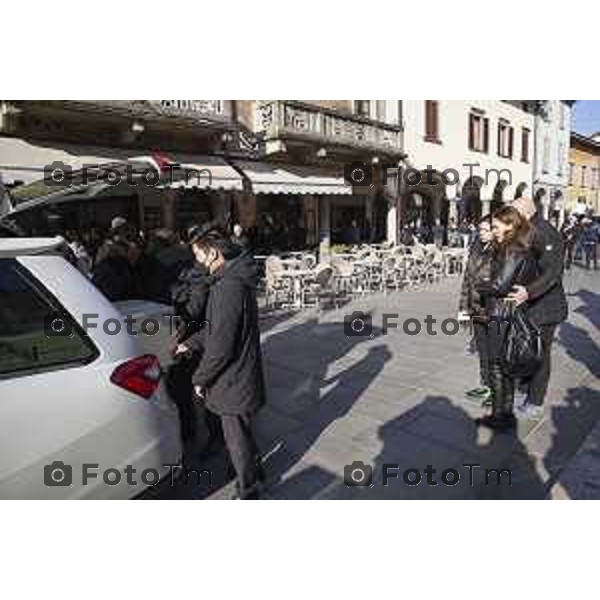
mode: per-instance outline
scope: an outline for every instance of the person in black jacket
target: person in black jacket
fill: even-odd
[[[544,360],[539,370],[527,381],[522,383],[527,396],[525,402],[520,409],[520,416],[528,418],[539,418],[543,412],[542,408],[550,377],[552,344],[557,326],[568,317],[568,306],[562,282],[564,258],[564,249],[562,237],[556,229],[538,213],[534,200],[523,197],[514,201],[511,205],[529,220],[532,230],[531,246],[536,264],[536,277],[527,285],[516,285],[509,298],[519,305],[525,303],[528,316],[540,328],[544,354]]]
[[[516,285],[529,285],[535,277],[535,261],[530,246],[530,228],[526,219],[513,207],[505,206],[494,214],[492,224],[495,248],[490,270],[490,276],[478,284],[478,291],[483,298],[484,316],[477,319],[487,328],[485,335],[488,381],[491,389],[492,413],[478,420],[478,424],[500,431],[515,427],[516,421],[513,411],[514,391],[515,382],[511,376],[507,373],[503,364],[503,341],[510,325],[510,319],[507,304],[509,295]]]
[[[210,276],[202,265],[196,264],[181,272],[172,289],[172,302],[177,320],[176,329],[172,334],[170,351],[174,359],[168,370],[166,384],[170,396],[178,408],[181,428],[181,434],[186,456],[198,451],[208,455],[221,439],[220,425],[200,406],[194,401],[192,378],[201,358],[203,349],[200,343],[184,352],[178,352],[178,348],[200,333],[203,327],[208,326],[206,319],[206,308],[210,283]],[[198,448],[202,430],[209,435],[202,448]]]
[[[260,344],[260,336],[256,295],[257,269],[251,254],[232,243],[227,234],[218,227],[209,224],[191,233],[190,242],[197,262],[205,267],[211,275],[206,312],[206,316],[209,326],[179,346],[182,353],[200,345],[202,349],[202,356],[192,379],[196,396],[203,401],[209,410],[219,416],[230,457],[236,472],[239,497],[243,499],[257,499],[262,476],[257,449],[252,430],[254,417],[265,401],[265,391]]]
[[[110,301],[116,301],[130,299],[134,297],[134,277],[130,262],[128,259],[128,243],[119,240],[104,244],[102,257],[96,265],[92,272],[92,282]]]
[[[487,215],[479,221],[479,235],[477,240],[472,244],[466,266],[462,284],[459,305],[459,321],[471,321],[473,325],[475,342],[480,362],[480,387],[474,389],[467,392],[467,396],[485,402],[489,399],[491,392],[489,380],[486,337],[486,329],[483,323],[476,319],[485,315],[482,297],[477,290],[482,281],[490,277],[490,269],[493,252],[491,222],[491,216]]]

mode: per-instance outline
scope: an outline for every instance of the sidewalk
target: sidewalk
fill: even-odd
[[[558,333],[553,356],[553,370],[544,419],[538,422],[520,423],[516,434],[495,434],[475,427],[472,418],[483,414],[482,408],[464,399],[464,391],[478,384],[477,357],[465,354],[466,334],[443,335],[440,322],[456,316],[460,278],[450,278],[423,290],[369,296],[339,310],[273,317],[264,321],[262,340],[269,402],[258,419],[258,435],[268,477],[267,498],[545,498],[559,480],[566,498],[575,487],[560,475],[600,418],[600,273],[587,273],[577,269],[565,277],[571,316]],[[373,337],[346,337],[343,318],[356,309],[373,314]],[[373,467],[373,487],[348,487],[343,483],[344,467],[357,460]],[[398,313],[398,328],[382,335],[382,312]],[[409,336],[401,328],[405,319],[420,319],[423,329],[419,335]],[[416,468],[423,474],[420,485],[404,484],[403,471]],[[454,485],[443,484],[440,473],[448,468],[457,470],[461,479]],[[485,480],[485,469],[511,469],[512,485],[508,486],[508,476],[491,474],[487,486]],[[388,486],[381,485],[384,464],[398,465]],[[436,321],[437,336],[427,335],[424,319],[431,314]],[[229,498],[233,485],[220,486],[210,497]],[[424,469],[432,464],[436,485],[427,484]],[[594,460],[598,460],[599,435],[594,447]],[[457,477],[450,471],[446,475],[449,484]],[[463,464],[480,465],[469,469]]]

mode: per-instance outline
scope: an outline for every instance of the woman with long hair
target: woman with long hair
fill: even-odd
[[[503,341],[510,325],[509,318],[509,302],[507,298],[514,286],[519,285],[526,286],[534,280],[536,275],[535,259],[530,248],[530,227],[528,221],[512,206],[505,206],[494,213],[492,220],[493,252],[489,278],[478,284],[478,290],[483,299],[483,316],[476,319],[485,326],[485,336],[488,382],[491,392],[492,413],[479,419],[478,424],[500,431],[515,428],[516,420],[513,412],[514,380],[506,372],[503,362]]]

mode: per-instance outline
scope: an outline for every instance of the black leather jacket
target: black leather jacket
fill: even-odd
[[[478,239],[472,246],[470,252],[463,279],[461,290],[459,306],[459,310],[467,313],[472,316],[481,316],[485,314],[481,296],[477,291],[477,288],[480,283],[490,279],[490,274],[491,262],[493,255],[493,248],[490,243],[484,244]]]
[[[492,258],[490,278],[481,282],[478,287],[478,291],[484,299],[484,308],[485,316],[489,318],[500,318],[506,315],[505,308],[506,308],[505,299],[511,291],[514,286],[518,285],[527,287],[536,277],[536,268],[535,257],[530,249],[508,250],[505,254],[501,249],[496,249]]]

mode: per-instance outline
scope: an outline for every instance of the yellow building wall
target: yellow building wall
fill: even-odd
[[[585,199],[586,205],[591,206],[595,214],[600,213],[598,182],[600,166],[600,156],[596,155],[591,151],[578,146],[570,147],[569,158],[569,163],[573,166],[569,181],[568,191],[567,210],[572,210],[581,199]],[[582,183],[582,167],[586,167],[586,176],[585,187]]]

